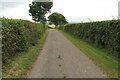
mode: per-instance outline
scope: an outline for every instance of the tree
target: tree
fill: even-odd
[[[29,4],[30,9],[29,10],[29,15],[32,16],[32,19],[37,22],[45,23],[46,21],[45,13],[46,15],[49,11],[50,12],[51,7],[52,9],[53,3],[52,1],[48,2],[37,2],[33,1],[32,4]]]
[[[67,23],[66,19],[65,18],[62,14],[56,12],[54,13],[53,13],[49,16],[48,17],[49,21],[48,19],[49,23],[52,23],[56,25],[57,27],[57,25],[61,25]]]

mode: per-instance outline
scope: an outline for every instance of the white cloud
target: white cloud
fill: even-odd
[[[33,0],[29,0],[30,2],[25,1],[27,2],[24,1],[22,2],[23,1],[19,2],[6,2],[2,3],[2,6],[0,10],[2,13],[0,13],[0,16],[3,17],[4,16],[6,18],[19,19],[31,20],[31,17],[27,14],[29,14],[28,9],[29,11],[29,5],[32,1]],[[14,1],[16,0],[12,0]]]
[[[67,18],[70,17],[81,17],[90,18],[94,20],[103,20],[112,19],[112,16],[117,16],[118,14],[118,1],[120,0],[63,0],[65,1],[59,0],[52,0],[54,1],[54,5],[52,9],[52,12],[59,12],[66,16]]]
[[[112,18],[112,16],[118,16],[118,1],[120,0],[53,0],[53,8],[51,9],[52,13],[54,12],[58,12],[62,14],[66,17],[68,21],[74,21],[81,22],[82,20],[84,21],[88,21],[87,18],[89,18],[93,20],[91,21],[107,20],[113,19]],[[29,7],[29,3],[30,3],[34,0],[26,0],[26,2],[26,3],[18,5],[14,7],[13,7],[8,8],[10,9],[4,10],[4,16],[10,18],[17,18],[26,19],[30,20],[31,18],[28,14]],[[1,12],[0,15],[2,15]],[[24,1],[25,1],[25,0],[21,0]],[[49,15],[48,13],[47,16]]]
[[[3,13],[6,18],[22,19],[29,20],[32,18],[28,15],[30,13],[28,12],[29,6],[27,5],[21,5],[19,6],[16,7],[18,8],[14,7],[16,8],[12,8],[6,11],[3,12],[5,13]]]

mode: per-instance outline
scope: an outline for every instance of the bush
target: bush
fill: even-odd
[[[77,37],[78,38],[83,39],[83,40],[95,45],[95,46],[99,48],[103,48],[107,50],[109,54],[111,54],[115,56],[119,56],[117,55],[120,54],[120,20],[112,20],[110,21],[105,21],[97,22],[85,23],[69,24],[68,24],[63,27],[64,26],[59,27],[59,29],[63,30]]]
[[[3,44],[2,48],[3,54],[2,52],[3,58],[2,56],[3,64],[4,64],[8,61],[10,60],[22,52],[27,51],[30,46],[37,44],[38,41],[42,36],[47,28],[48,27],[40,23],[34,23],[29,21],[23,20],[7,19],[2,19],[2,46]]]

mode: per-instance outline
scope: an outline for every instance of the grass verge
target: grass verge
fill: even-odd
[[[8,65],[6,71],[5,69],[5,73],[4,71],[2,75],[3,77],[4,78],[25,78],[28,72],[32,67],[33,64],[36,60],[39,54],[42,49],[43,45],[45,42],[46,38],[48,34],[48,31],[46,31],[46,32],[43,36],[39,41],[38,44],[29,48],[28,52],[25,52],[15,58],[13,62],[12,60]]]
[[[63,35],[69,39],[74,45],[80,49],[80,51],[81,51],[87,55],[96,65],[100,67],[101,70],[105,72],[108,76],[110,78],[118,78],[118,60],[117,59],[107,55],[108,54],[104,51],[95,47],[92,45],[77,38],[63,31],[59,30],[62,34],[63,32]]]

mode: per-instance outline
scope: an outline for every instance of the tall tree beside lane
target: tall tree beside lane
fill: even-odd
[[[53,4],[53,2],[49,0],[48,2],[39,2],[33,1],[32,4],[29,4],[30,9],[29,10],[29,15],[32,16],[32,20],[34,20],[36,22],[40,22],[44,24],[45,24],[46,20],[47,22],[45,15],[45,14],[49,13],[51,8],[52,8]]]
[[[49,16],[48,17],[49,21],[48,19],[49,23],[52,23],[56,25],[56,26],[59,25],[66,24],[67,22],[65,17],[60,13],[55,12],[53,13]]]

